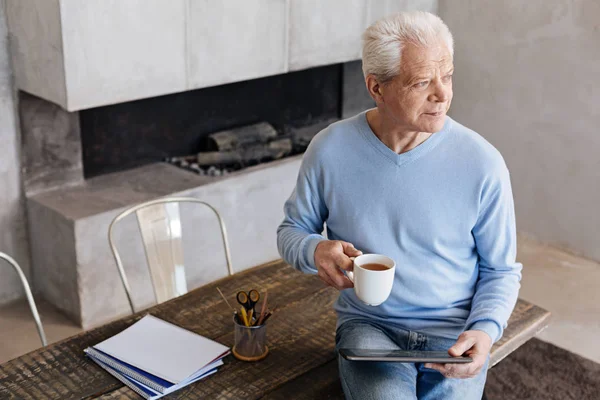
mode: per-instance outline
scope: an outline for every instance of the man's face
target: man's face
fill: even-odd
[[[396,124],[409,131],[428,132],[436,132],[442,129],[453,96],[452,87],[453,59],[445,43],[441,41],[436,45],[429,47],[422,47],[411,44],[406,45],[402,53],[402,64],[400,72],[393,80],[382,85],[383,104],[377,104],[383,107],[387,116],[393,119]]]

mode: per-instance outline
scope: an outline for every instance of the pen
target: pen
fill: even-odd
[[[271,310],[267,315],[266,313],[266,315],[262,321],[262,324],[264,324],[272,314]]]
[[[267,301],[268,293],[266,289],[265,291],[265,295],[263,299],[260,316],[258,319],[257,324],[259,327],[262,323],[266,314],[267,306]]]
[[[221,290],[217,287],[217,290],[220,294],[223,299],[230,308],[235,312],[235,310],[227,300],[225,296],[223,294]]]

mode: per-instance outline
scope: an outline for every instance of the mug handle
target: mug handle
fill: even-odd
[[[354,276],[353,271],[345,271],[346,273],[346,275],[353,284],[354,282]],[[352,259],[353,263],[356,257],[349,257],[351,261]]]
[[[354,276],[352,271],[346,271],[346,275],[351,282],[354,283]]]

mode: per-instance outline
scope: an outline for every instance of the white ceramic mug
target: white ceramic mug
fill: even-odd
[[[354,284],[354,289],[357,297],[367,305],[376,306],[384,302],[390,295],[393,286],[396,262],[387,256],[375,254],[364,254],[353,259],[354,265],[353,272],[349,271],[346,273],[348,277]],[[389,268],[383,270],[368,270],[361,267],[372,263],[381,264]]]

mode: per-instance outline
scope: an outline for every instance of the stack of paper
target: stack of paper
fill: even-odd
[[[85,349],[87,356],[116,378],[146,399],[157,399],[216,372],[217,367],[223,364],[222,358],[229,353],[229,348],[216,342],[152,316],[148,315],[120,333],[92,347]]]

